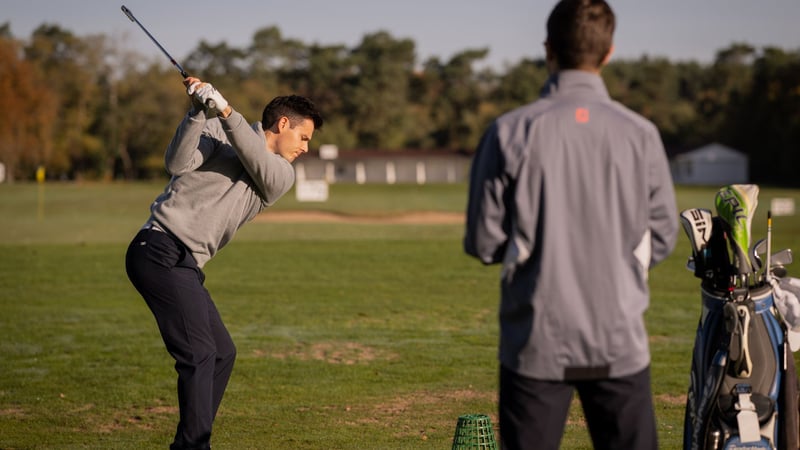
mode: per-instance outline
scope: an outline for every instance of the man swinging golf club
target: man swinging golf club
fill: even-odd
[[[264,109],[261,122],[250,125],[212,85],[188,76],[183,82],[192,101],[191,109],[181,122],[166,150],[165,163],[171,178],[163,193],[150,206],[151,215],[129,246],[126,256],[127,275],[153,313],[167,350],[175,360],[180,418],[171,449],[209,449],[213,422],[232,371],[236,350],[233,342],[204,284],[203,266],[230,241],[240,227],[275,202],[292,187],[295,177],[291,161],[306,152],[315,130],[320,129],[324,121],[312,102],[301,96],[277,96]]]

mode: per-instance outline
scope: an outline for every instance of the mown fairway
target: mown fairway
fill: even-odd
[[[218,449],[449,449],[459,414],[488,413],[496,426],[496,339],[497,267],[484,267],[461,251],[462,224],[320,223],[277,223],[259,220],[244,227],[235,241],[206,266],[207,285],[237,345],[239,354],[233,376],[215,425],[213,445]],[[174,371],[149,311],[126,279],[123,259],[128,242],[147,217],[149,204],[164,184],[32,184],[0,185],[0,354],[0,449],[124,449],[167,448],[177,417]],[[698,282],[684,267],[690,248],[682,233],[675,253],[651,274],[652,304],[647,316],[653,355],[654,394],[662,449],[680,448],[691,349],[699,310]],[[333,186],[329,203],[298,204],[291,193],[266,213],[310,208],[352,216],[384,217],[411,211],[462,212],[467,186]],[[800,248],[800,220],[796,216],[774,218],[774,248]],[[573,406],[563,449],[589,448],[589,442],[578,404]],[[764,237],[768,204],[772,197],[800,197],[800,191],[762,189],[752,234]],[[715,189],[679,189],[679,208],[712,207]]]

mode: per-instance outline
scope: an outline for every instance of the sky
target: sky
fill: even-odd
[[[500,70],[525,58],[542,58],[547,16],[555,3],[551,0],[299,0],[284,1],[260,0],[160,0],[1,0],[0,24],[9,23],[13,37],[26,41],[41,24],[55,24],[79,36],[104,34],[146,58],[166,58],[139,27],[122,13],[123,4],[179,63],[202,41],[214,45],[225,41],[230,47],[247,48],[257,30],[272,26],[278,27],[284,39],[295,39],[306,44],[357,46],[365,35],[381,31],[389,32],[395,39],[411,39],[415,43],[417,64],[435,56],[444,62],[463,50],[488,48],[489,53],[483,64]],[[643,56],[668,58],[673,61],[712,62],[718,51],[736,43],[746,43],[758,48],[772,46],[794,51],[800,49],[800,0],[608,0],[617,17],[614,58],[635,59]]]

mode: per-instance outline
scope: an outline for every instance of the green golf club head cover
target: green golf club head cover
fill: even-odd
[[[757,206],[759,189],[757,185],[751,184],[734,184],[722,188],[716,193],[715,202],[717,214],[727,225],[729,229],[729,241],[735,259],[733,264],[737,267],[739,275],[753,272],[753,267],[748,255],[751,238],[751,229],[752,219]]]

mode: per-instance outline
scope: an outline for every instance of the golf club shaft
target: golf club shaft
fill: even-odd
[[[771,274],[771,245],[772,225],[772,221],[771,212],[769,209],[767,212],[767,240],[766,267],[764,273],[764,277],[765,281],[769,281]]]
[[[122,5],[121,8],[124,13],[129,19],[137,24],[147,35],[152,41],[163,53],[170,61],[180,72],[183,77],[187,79],[188,75],[186,72],[181,66],[164,48],[151,34],[133,15],[132,13],[126,6]]]

